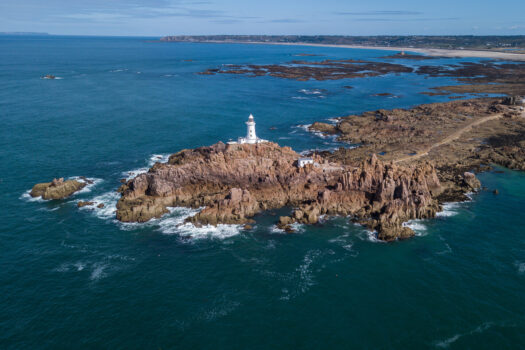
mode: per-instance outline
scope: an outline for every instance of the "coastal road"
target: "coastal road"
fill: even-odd
[[[432,150],[438,147],[449,143],[457,139],[464,133],[471,130],[474,127],[484,123],[488,121],[497,119],[501,118],[504,114],[495,114],[484,117],[478,119],[463,127],[446,137],[442,140],[421,151],[419,151],[414,155],[407,156],[396,160],[395,159],[394,163],[398,163],[411,160],[410,161],[418,159],[427,155]]]

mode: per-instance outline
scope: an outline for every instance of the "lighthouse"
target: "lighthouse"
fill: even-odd
[[[247,132],[246,137],[240,137],[239,136],[238,141],[229,141],[228,144],[255,144],[269,142],[266,140],[264,140],[257,137],[255,128],[256,122],[255,124],[254,118],[252,114],[250,114],[248,119],[249,120],[244,123],[247,125]]]
[[[245,142],[249,144],[253,144],[257,143],[257,139],[256,135],[254,118],[252,114],[250,114],[250,115],[247,122],[246,121],[247,129],[247,133]]]

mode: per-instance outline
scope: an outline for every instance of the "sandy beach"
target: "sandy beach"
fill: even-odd
[[[358,49],[369,49],[395,51],[413,52],[431,56],[452,57],[474,57],[496,59],[518,61],[525,61],[525,54],[521,53],[512,53],[492,51],[470,50],[439,49],[425,48],[398,47],[376,46],[341,45],[327,44],[299,43],[264,42],[243,42],[213,41],[205,41],[211,43],[231,43],[254,44],[282,45],[299,46],[331,47]]]

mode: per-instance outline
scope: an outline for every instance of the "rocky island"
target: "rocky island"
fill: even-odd
[[[356,149],[342,148],[334,152],[313,153],[307,160],[291,149],[271,142],[248,144],[220,142],[211,146],[183,150],[170,156],[168,163],[157,163],[147,172],[128,181],[120,187],[121,197],[117,205],[117,219],[124,222],[144,222],[168,213],[168,207],[182,206],[201,209],[195,216],[185,219],[195,225],[240,224],[252,224],[254,215],[266,210],[287,207],[294,208],[290,216],[280,217],[278,226],[289,231],[291,223],[316,224],[323,215],[349,216],[354,221],[376,231],[379,239],[387,241],[413,236],[414,232],[403,224],[412,219],[432,218],[440,210],[442,202],[464,200],[466,192],[477,190],[481,185],[472,171],[486,169],[493,163],[517,169],[525,169],[525,117],[519,99],[502,99],[488,98],[418,106],[412,109],[382,110],[340,118],[336,124],[316,123],[309,128],[314,131],[335,134],[342,140],[361,144]]]
[[[66,198],[70,196],[76,192],[82,189],[87,185],[87,181],[78,181],[74,179],[64,181],[64,178],[54,178],[53,181],[45,183],[39,183],[33,186],[32,190],[30,192],[30,196],[34,198],[37,197],[41,197],[45,200],[62,199]]]

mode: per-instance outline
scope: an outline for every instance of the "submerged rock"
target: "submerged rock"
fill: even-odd
[[[62,199],[66,198],[85,187],[88,184],[75,180],[66,180],[65,182],[63,178],[55,179],[51,182],[45,183],[41,183],[34,185],[30,193],[32,197],[41,197],[46,200],[58,199]]]

